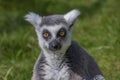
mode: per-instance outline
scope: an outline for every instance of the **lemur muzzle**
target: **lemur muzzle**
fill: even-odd
[[[53,51],[61,49],[61,45],[59,41],[55,40],[54,40],[50,42],[49,45],[49,49]]]

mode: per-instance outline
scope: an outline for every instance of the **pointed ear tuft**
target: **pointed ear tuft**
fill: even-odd
[[[74,22],[80,14],[80,11],[76,9],[73,10],[64,15],[65,20],[66,20],[69,25],[73,24]]]
[[[36,14],[32,12],[28,13],[30,14],[25,15],[25,20],[29,22],[34,26],[36,27],[36,26],[40,25],[42,17],[37,14]]]

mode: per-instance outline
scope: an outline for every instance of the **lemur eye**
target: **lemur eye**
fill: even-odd
[[[62,31],[58,34],[62,37],[66,34],[64,33],[66,32]]]
[[[66,35],[66,29],[65,28],[61,28],[58,32],[57,36],[60,37],[65,37]]]
[[[46,38],[49,37],[49,33],[44,33],[43,36],[44,37]]]
[[[47,40],[51,38],[51,36],[50,32],[46,29],[44,29],[42,33],[43,38]]]

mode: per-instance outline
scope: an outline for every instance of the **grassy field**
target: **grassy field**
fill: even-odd
[[[81,15],[74,26],[73,35],[73,39],[79,42],[82,46],[86,48],[89,53],[93,56],[99,65],[102,71],[106,78],[106,80],[120,80],[120,1],[118,0],[100,0],[105,2],[103,2],[95,5],[89,4],[91,2],[88,0],[81,0],[81,5],[83,5],[87,7],[76,7],[78,8],[80,9],[82,14]],[[38,46],[37,37],[33,27],[29,23],[25,22],[23,16],[28,13],[26,12],[20,13],[19,10],[13,9],[10,10],[5,8],[1,5],[0,8],[0,80],[30,80],[32,75],[33,66],[40,52],[40,48]],[[93,1],[93,2],[98,0],[90,0]],[[60,12],[63,13],[67,13],[65,12]],[[54,13],[58,12],[56,11],[57,12],[52,12]],[[75,7],[73,7],[73,8],[77,8]],[[48,15],[47,12],[46,15]],[[78,1],[80,0],[75,0]]]

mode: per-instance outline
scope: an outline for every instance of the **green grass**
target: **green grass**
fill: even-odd
[[[101,6],[96,9],[97,8],[91,8],[90,10],[89,6],[91,6],[91,4],[87,3],[87,0],[82,0],[81,6],[82,5],[88,6],[88,9],[86,8],[79,8],[83,11],[81,16],[79,18],[74,26],[73,33],[73,39],[79,42],[82,46],[86,48],[89,53],[95,58],[107,80],[120,80],[120,8],[120,1],[118,0],[106,0],[106,2],[102,3],[102,6]],[[2,10],[0,14],[0,63],[0,80],[30,80],[32,75],[33,66],[40,52],[40,50],[37,43],[37,37],[33,27],[29,24],[23,20],[23,16],[27,13],[24,12],[19,14],[16,10],[12,10],[11,12],[6,10],[0,6],[0,10]],[[93,2],[97,0],[92,0]],[[60,12],[63,13],[65,12]]]

